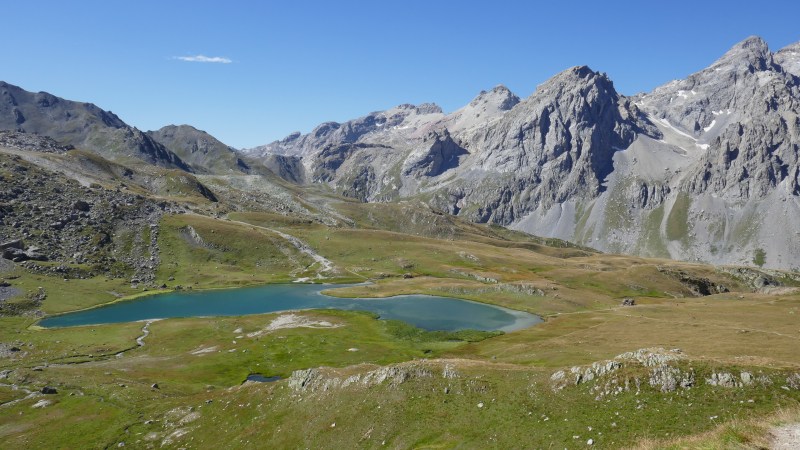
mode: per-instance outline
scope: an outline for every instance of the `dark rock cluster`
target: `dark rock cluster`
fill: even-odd
[[[49,137],[35,134],[13,131],[0,131],[0,147],[6,147],[21,150],[25,150],[49,153],[63,153],[75,148],[71,145],[63,145]]]
[[[144,283],[153,281],[158,259],[156,240],[158,233],[158,222],[162,214],[173,207],[165,202],[157,203],[139,195],[117,190],[108,190],[98,186],[90,187],[28,163],[19,157],[0,153],[0,184],[9,187],[0,191],[0,257],[22,264],[31,271],[72,278],[86,277],[101,274],[114,277],[133,277]]]

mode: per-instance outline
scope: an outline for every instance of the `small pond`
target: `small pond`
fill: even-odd
[[[464,329],[512,331],[531,326],[542,321],[539,317],[531,314],[491,305],[451,298],[421,295],[406,295],[380,299],[338,298],[321,294],[322,290],[343,286],[311,284],[282,284],[254,287],[204,291],[179,291],[115,303],[100,307],[46,318],[38,323],[43,327],[63,327],[128,322],[155,319],[189,317],[232,316],[277,312],[291,310],[318,309],[357,310],[375,313],[382,319],[390,319],[403,321],[423,329],[451,331]]]
[[[247,376],[245,381],[249,381],[265,383],[269,383],[279,381],[282,379],[280,376],[265,376],[261,374],[251,374]]]

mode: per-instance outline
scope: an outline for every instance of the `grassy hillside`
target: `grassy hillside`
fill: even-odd
[[[537,313],[547,319],[543,324],[508,334],[425,332],[400,323],[381,321],[366,313],[325,311],[218,318],[174,319],[149,323],[143,347],[135,343],[146,324],[137,323],[41,330],[30,327],[36,318],[1,317],[0,341],[8,349],[0,360],[0,370],[8,370],[0,388],[0,443],[7,448],[78,447],[188,448],[269,446],[286,448],[342,446],[408,448],[586,446],[589,439],[600,449],[627,446],[760,446],[770,425],[796,417],[800,392],[786,380],[799,371],[797,315],[800,297],[790,286],[770,293],[755,291],[749,279],[707,266],[602,254],[565,245],[554,247],[529,236],[445,219],[446,236],[435,237],[426,226],[413,228],[413,213],[426,220],[431,212],[407,210],[397,219],[386,205],[343,205],[341,210],[353,219],[352,226],[329,226],[310,220],[269,213],[234,213],[226,219],[187,214],[163,216],[158,233],[160,256],[156,284],[197,289],[281,282],[304,278],[332,281],[373,280],[372,284],[328,291],[331,295],[386,296],[407,293],[425,293],[469,299]],[[694,375],[694,387],[665,393],[647,383],[651,368],[626,363],[619,372],[555,390],[550,377],[560,370],[612,359],[623,353],[651,347],[682,350],[683,358],[669,366]],[[48,294],[40,309],[50,314],[115,301],[121,296],[146,293],[123,280],[103,278],[69,280],[17,270],[3,274],[28,295],[43,287]],[[735,387],[713,386],[706,381],[719,371],[738,375],[742,370],[762,378],[760,383]],[[335,265],[327,272],[283,235],[293,236]],[[285,378],[274,383],[242,383],[251,373]],[[611,384],[632,386],[637,379],[642,386],[597,398]],[[292,371],[319,368],[298,388],[304,375]],[[721,293],[699,296],[701,286],[716,288]],[[35,394],[46,386],[57,388],[57,394]],[[271,329],[269,325],[288,321],[294,326]],[[636,306],[620,306],[624,298],[634,299]]]

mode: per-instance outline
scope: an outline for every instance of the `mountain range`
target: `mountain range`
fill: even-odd
[[[285,184],[298,187],[325,187],[338,194],[365,202],[419,201],[433,209],[480,223],[491,223],[542,236],[559,238],[604,251],[687,260],[793,269],[800,265],[800,42],[773,53],[761,38],[751,37],[739,43],[705,69],[642,94],[627,96],[618,93],[608,75],[583,66],[570,68],[549,79],[523,100],[502,85],[481,93],[467,105],[449,114],[434,104],[402,105],[342,123],[325,122],[306,134],[294,133],[281,140],[251,149],[235,150],[204,132],[183,124],[143,133],[95,105],[65,100],[46,93],[34,93],[0,82],[0,129],[42,135],[122,164],[153,166],[195,174],[199,180],[210,176],[245,177],[249,187],[255,174],[262,185]]]
[[[521,100],[502,85],[481,93],[465,107],[446,115],[434,104],[400,106],[343,123],[325,122],[306,135],[295,133],[282,140],[244,151],[254,158],[277,155],[298,160],[296,179],[326,184],[339,193],[368,202],[387,202],[416,197],[434,208],[478,222],[495,223],[534,234],[564,239],[606,251],[726,264],[754,264],[778,268],[800,268],[800,188],[798,103],[800,98],[800,42],[773,53],[761,38],[751,37],[739,43],[705,69],[642,94],[627,97],[618,93],[608,76],[584,66],[567,69],[539,86],[531,96]]]

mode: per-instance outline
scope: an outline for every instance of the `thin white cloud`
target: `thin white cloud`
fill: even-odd
[[[218,57],[220,56],[211,57],[200,54],[196,55],[190,56],[179,56],[173,58],[182,61],[191,62],[212,63],[216,63],[227,64],[232,63],[232,60],[226,57]]]

